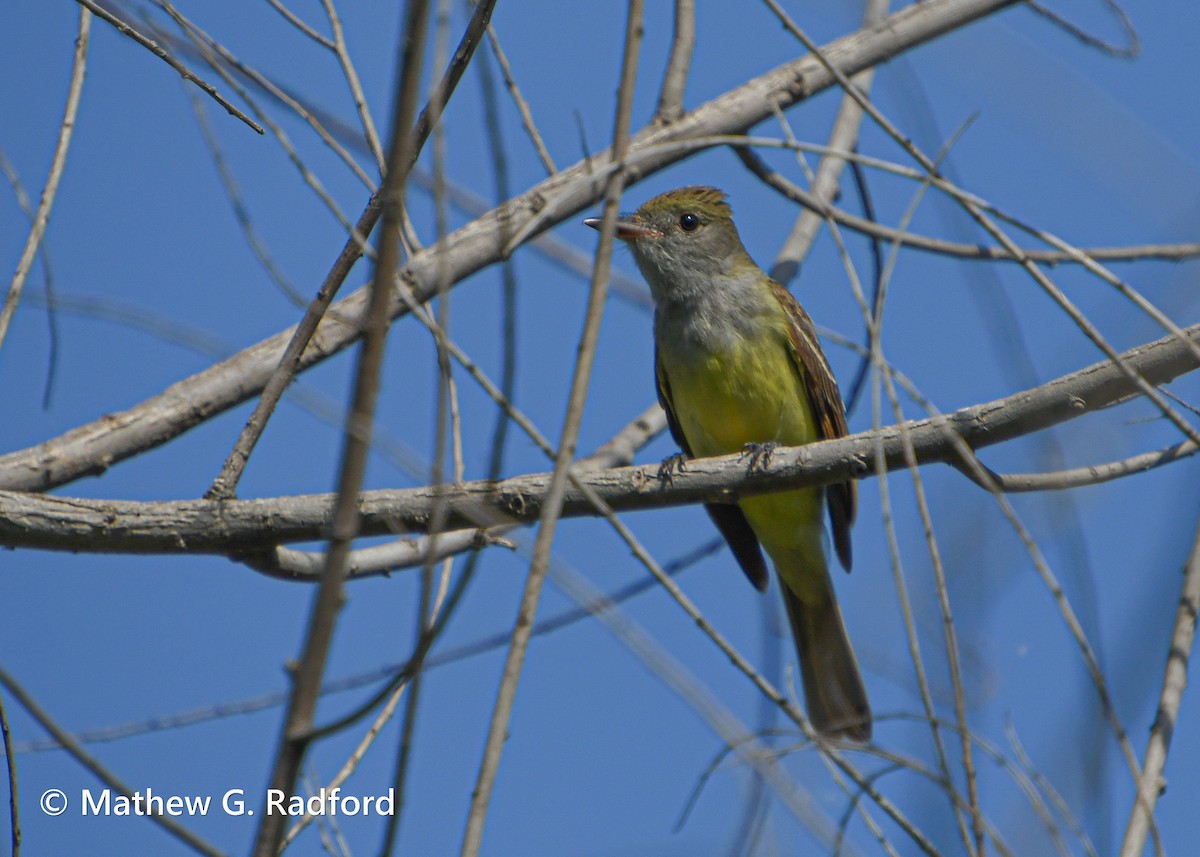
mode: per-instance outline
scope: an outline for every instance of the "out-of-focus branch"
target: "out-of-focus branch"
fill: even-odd
[[[66,104],[47,180],[23,250],[0,312],[0,348],[2,348],[7,332],[20,300],[28,276],[45,232],[66,162],[82,92],[87,62],[92,16],[87,7],[81,10]]]
[[[1167,656],[1167,661],[1157,712],[1144,758],[1142,774],[1138,784],[1137,795],[1119,857],[1141,857],[1152,823],[1153,810],[1166,785],[1163,776],[1167,755],[1181,705],[1182,695],[1187,683],[1187,669],[1193,647],[1198,616],[1200,612],[1200,527],[1198,527],[1195,541],[1185,567],[1183,585]]]
[[[400,238],[404,212],[405,183],[418,146],[417,136],[411,131],[418,107],[429,7],[429,0],[409,0],[406,8],[385,181],[381,192],[383,212],[380,243],[364,321],[363,344],[356,368],[351,407],[346,419],[343,450],[325,565],[313,603],[302,652],[292,675],[292,687],[270,778],[271,788],[292,797],[307,748],[333,635],[342,604],[344,581],[351,546],[358,533],[357,501],[364,482],[390,315],[388,311],[394,279],[400,263]],[[263,810],[251,852],[257,857],[276,857],[286,831],[287,817]]]
[[[22,839],[20,822],[18,788],[18,775],[16,765],[16,756],[6,711],[3,702],[3,695],[0,695],[0,740],[3,744],[7,774],[11,850],[13,857],[19,857]]]
[[[502,48],[494,26],[488,26],[487,34],[505,84],[517,108],[522,121],[522,125],[530,139],[548,175],[553,175],[558,171],[535,123],[528,102],[523,96],[512,72],[511,64]]]
[[[610,158],[616,167],[605,182],[604,221],[591,282],[584,326],[580,338],[564,422],[556,452],[556,458],[538,518],[538,530],[490,724],[468,814],[460,857],[477,857],[482,844],[483,831],[521,675],[551,557],[551,549],[568,484],[598,344],[621,195],[625,185],[624,163],[632,124],[632,108],[643,30],[643,0],[629,0]]]
[[[13,676],[0,666],[0,683],[37,723],[71,756],[113,791],[132,800],[136,791],[119,778],[84,749],[71,733],[61,727],[37,702]],[[197,853],[213,857],[225,857],[222,852],[173,819],[158,812],[145,812],[145,817],[162,828]]]

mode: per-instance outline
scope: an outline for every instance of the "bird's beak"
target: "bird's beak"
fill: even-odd
[[[660,233],[656,230],[633,221],[626,216],[622,216],[616,223],[615,237],[625,242],[646,238],[660,237]],[[593,229],[601,230],[602,218],[595,217],[586,219],[582,222]]]

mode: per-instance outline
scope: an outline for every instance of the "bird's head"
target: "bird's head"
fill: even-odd
[[[631,215],[622,215],[616,225],[616,236],[629,246],[639,267],[649,284],[656,300],[675,296],[712,282],[713,278],[740,277],[758,271],[744,249],[723,192],[713,187],[691,186],[669,191],[649,200]],[[584,224],[600,229],[601,218],[588,218]]]

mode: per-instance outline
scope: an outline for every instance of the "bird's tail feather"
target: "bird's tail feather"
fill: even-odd
[[[781,588],[798,654],[808,715],[815,729],[824,736],[863,742],[871,741],[872,716],[864,685],[827,572],[825,573],[829,597],[803,602],[782,579]]]

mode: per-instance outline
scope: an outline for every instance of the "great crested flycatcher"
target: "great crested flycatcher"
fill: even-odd
[[[844,406],[835,379],[819,345],[811,318],[785,288],[768,277],[753,261],[742,244],[723,191],[695,185],[665,192],[618,221],[616,236],[628,244],[655,300],[656,388],[672,434],[686,457],[705,457],[838,437],[847,434]],[[815,728],[824,736],[870,741],[872,720],[865,689],[835,595],[826,558],[822,506],[828,506],[836,554],[846,571],[851,565],[850,529],[856,514],[856,490],[853,480],[821,489],[803,489],[743,498],[735,504],[709,503],[706,509],[751,582],[762,591],[769,580],[760,545],[773,560],[797,649],[808,713]],[[600,218],[583,221],[599,229]]]

